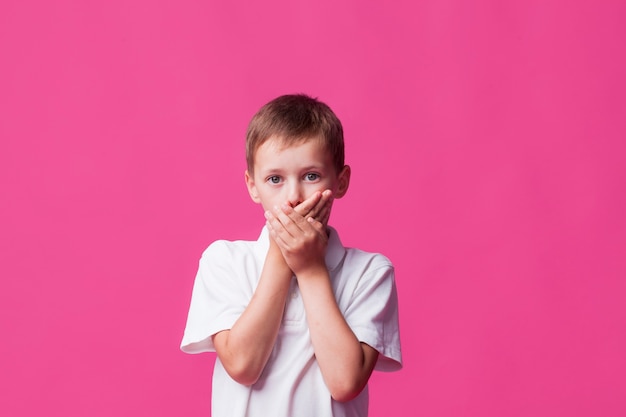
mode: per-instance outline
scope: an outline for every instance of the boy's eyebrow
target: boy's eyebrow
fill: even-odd
[[[322,170],[324,167],[324,165],[322,164],[318,165],[312,165],[306,166],[302,168],[303,171],[314,170]]]
[[[283,170],[283,168],[277,167],[271,167],[269,168],[259,169],[259,172],[261,172],[265,174],[270,173],[279,172]]]

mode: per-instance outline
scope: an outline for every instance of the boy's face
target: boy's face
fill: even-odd
[[[319,140],[314,139],[306,140],[300,143],[288,146],[284,146],[282,141],[275,138],[268,138],[256,151],[254,158],[254,166],[253,173],[246,171],[245,176],[248,189],[251,197],[254,202],[261,204],[264,210],[271,210],[275,207],[285,203],[294,208],[317,191],[331,190],[334,198],[341,198],[346,192],[349,184],[350,174],[350,168],[346,165],[340,172],[336,172],[331,155]]]

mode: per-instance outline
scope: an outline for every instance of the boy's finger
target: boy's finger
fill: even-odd
[[[293,242],[293,237],[298,235],[299,228],[288,215],[283,212],[280,208],[274,207],[273,211],[265,211],[266,222],[269,232],[273,236],[275,241],[282,247],[289,247]]]
[[[290,206],[284,203],[281,207],[275,206],[272,214],[276,220],[280,223],[282,227],[289,235],[294,236],[298,235],[302,231],[306,224],[305,218],[299,214]]]
[[[325,224],[311,217],[307,217],[307,222],[311,224],[320,235],[325,235]]]
[[[324,224],[327,224],[330,216],[331,210],[330,211],[331,205],[330,200],[321,210],[315,217],[315,219]]]
[[[332,205],[332,192],[329,190],[325,190],[322,195],[322,197],[315,208],[314,212],[311,213],[310,216],[323,223],[326,223],[330,214],[330,208]]]
[[[322,198],[322,192],[314,192],[311,196],[294,208],[295,211],[302,216],[305,217],[310,213],[315,210],[319,202]]]
[[[291,222],[291,220],[282,213],[276,206],[273,211],[266,211],[265,216],[267,221],[267,225],[276,233],[284,236],[289,233],[288,227]]]
[[[315,194],[318,198],[316,204],[308,210],[304,210],[309,206],[303,206],[304,202],[295,208],[296,212],[304,217],[312,217],[319,220],[324,212],[325,209],[329,206],[328,203],[332,196],[332,192],[329,190],[325,190],[322,192],[316,192]],[[307,204],[309,201],[307,199]]]

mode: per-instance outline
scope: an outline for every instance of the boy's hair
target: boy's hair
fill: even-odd
[[[316,99],[303,94],[280,96],[263,106],[253,117],[248,127],[246,135],[246,158],[248,170],[253,173],[255,152],[269,137],[274,137],[281,141],[287,146],[300,143],[310,139],[317,139],[321,141],[333,158],[333,164],[338,174],[344,166],[344,149],[343,128],[340,121],[328,105]]]

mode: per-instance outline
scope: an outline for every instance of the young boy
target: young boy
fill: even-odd
[[[345,196],[350,180],[350,167],[344,164],[343,130],[339,120],[327,105],[305,95],[280,96],[262,107],[250,122],[246,139],[247,168],[245,179],[251,199],[263,207],[266,223],[257,241],[215,241],[203,253],[194,285],[187,324],[180,349],[187,353],[218,352],[213,376],[212,417],[291,417],[366,416],[368,404],[367,382],[373,370],[393,371],[401,368],[397,297],[392,263],[384,256],[343,247],[335,230],[327,225],[333,200]]]

